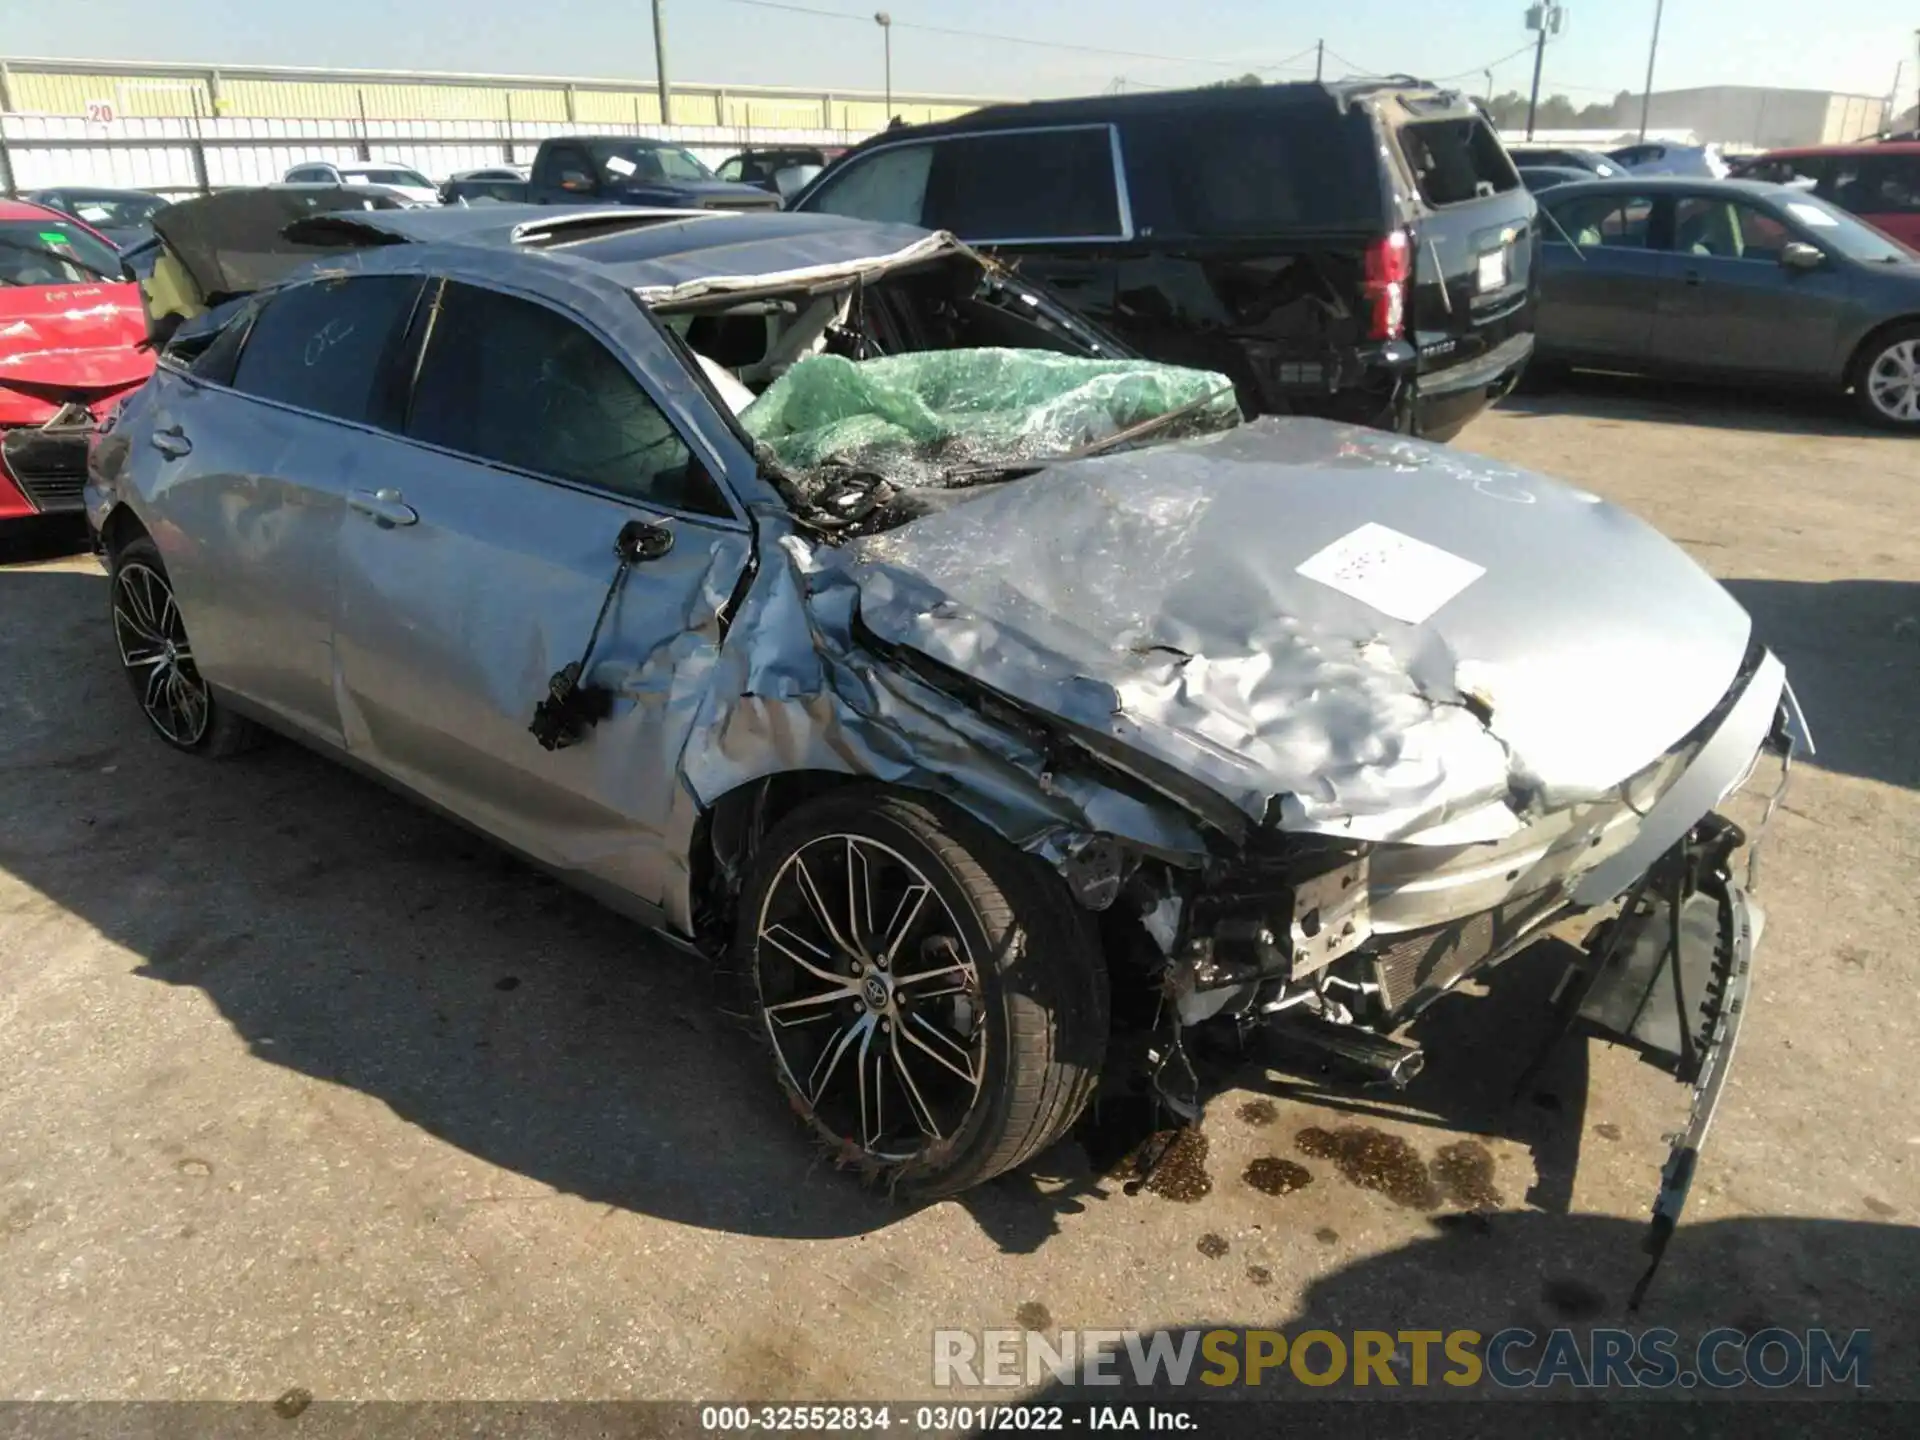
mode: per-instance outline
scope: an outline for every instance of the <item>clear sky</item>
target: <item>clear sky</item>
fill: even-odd
[[[894,88],[1019,97],[1105,90],[1119,77],[1134,85],[1189,85],[1264,66],[1270,78],[1311,75],[1311,46],[1325,39],[1329,73],[1404,71],[1483,87],[1482,69],[1493,63],[1497,89],[1525,89],[1531,75],[1523,0],[1351,0],[1310,5],[1271,0],[881,0],[893,17]],[[9,55],[485,71],[646,79],[654,74],[649,0],[252,0],[0,0],[0,44]],[[1667,0],[1655,88],[1748,82],[1884,95],[1902,58],[1901,104],[1913,102],[1920,7],[1909,0]],[[841,20],[724,0],[666,0],[669,76],[690,81],[879,89],[882,79],[881,36],[872,19],[874,0],[790,0],[797,7],[850,14]],[[1544,93],[1561,92],[1582,103],[1642,86],[1655,0],[1567,0],[1568,30],[1546,52]],[[1101,54],[1010,42],[1010,38],[1135,53]],[[1000,40],[937,32],[917,26],[990,33]]]

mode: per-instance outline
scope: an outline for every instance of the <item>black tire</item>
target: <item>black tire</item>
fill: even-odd
[[[123,672],[153,732],[175,749],[209,758],[224,758],[249,748],[260,737],[257,727],[216,700],[193,664],[190,645],[158,547],[148,535],[138,533],[109,553],[109,620]]]
[[[943,801],[862,785],[830,793],[804,805],[775,827],[755,852],[741,897],[732,960],[754,1022],[790,1104],[836,1161],[873,1181],[926,1198],[957,1193],[1023,1164],[1063,1135],[1082,1111],[1101,1077],[1108,1036],[1108,977],[1092,924],[1055,874]],[[841,896],[852,913],[856,870],[864,878],[866,934],[853,936],[851,951],[819,924],[820,907],[836,912]],[[859,1081],[866,1079],[873,1051],[872,1088],[848,1093],[844,1055],[856,1054]],[[936,1064],[940,1031],[965,1066]],[[820,970],[803,971],[789,955],[829,956]],[[964,993],[934,999],[929,976]],[[868,989],[884,978],[889,997],[882,1006]],[[850,1047],[861,1024],[869,1028],[856,1053]],[[889,940],[898,964],[884,977]],[[915,889],[927,891],[908,915]]]
[[[1890,327],[1866,339],[1850,367],[1849,378],[1856,409],[1871,424],[1900,433],[1920,433],[1920,322],[1907,322]]]

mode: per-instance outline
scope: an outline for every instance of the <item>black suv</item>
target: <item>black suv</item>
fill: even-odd
[[[1229,373],[1248,413],[1311,413],[1445,439],[1515,384],[1532,350],[1536,208],[1483,112],[1460,94],[1401,78],[1383,81],[1214,88],[989,107],[943,124],[887,130],[842,157],[790,204],[790,208],[922,224],[986,246],[1148,357]]]

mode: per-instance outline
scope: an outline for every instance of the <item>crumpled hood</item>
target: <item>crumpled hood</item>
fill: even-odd
[[[921,520],[850,544],[840,555],[860,587],[862,620],[882,639],[914,649],[1119,751],[1137,753],[1205,784],[1252,818],[1312,830],[1370,839],[1498,839],[1545,809],[1606,794],[1693,731],[1731,687],[1747,650],[1751,622],[1735,601],[1679,548],[1625,510],[1546,478],[1441,446],[1314,420],[1259,421],[1217,437],[1062,464]]]
[[[144,381],[153,369],[153,354],[135,347],[146,337],[146,325],[136,285],[101,282],[69,285],[0,287],[0,423],[34,423],[57,411],[69,399],[92,405]]]

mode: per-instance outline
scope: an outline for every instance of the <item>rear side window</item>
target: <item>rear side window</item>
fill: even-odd
[[[1831,161],[1826,179],[1816,192],[1845,210],[1862,215],[1908,214],[1920,211],[1920,156],[1886,155],[1836,157]]]
[[[418,276],[364,276],[317,281],[289,288],[273,296],[251,327],[233,374],[233,387],[243,392],[352,422],[380,424],[385,417],[376,412],[375,396],[384,357],[392,340],[407,322],[422,282]]]
[[[1122,234],[1111,130],[1104,126],[981,134],[940,141],[933,146],[922,223],[977,241],[1119,238]]]
[[[858,158],[825,182],[803,208],[877,222],[922,224],[934,146],[930,144],[911,144],[882,149]]]
[[[1385,207],[1369,119],[1358,108],[1343,116],[1329,108],[1276,106],[1263,109],[1205,110],[1143,116],[1126,122],[1122,138],[1131,207],[1137,233],[1143,236],[1215,238],[1275,236],[1301,230],[1371,230],[1380,227]]]
[[[1581,197],[1549,206],[1560,229],[1548,226],[1541,232],[1546,243],[1561,242],[1563,232],[1582,248],[1652,248],[1653,200],[1646,196],[1609,195]]]
[[[571,182],[577,185],[590,186],[592,182],[593,164],[584,149],[574,145],[552,145],[541,150],[537,156],[535,178],[539,183],[549,185],[564,185]]]
[[[570,318],[539,304],[475,286],[448,281],[433,318],[407,422],[407,434],[424,442],[532,473],[583,483],[653,504],[713,515],[728,514],[724,501],[658,406],[607,347]]]
[[[1423,198],[1431,205],[1442,208],[1515,190],[1521,184],[1513,165],[1490,126],[1478,117],[1413,122],[1403,126],[1399,133],[1400,144]]]

